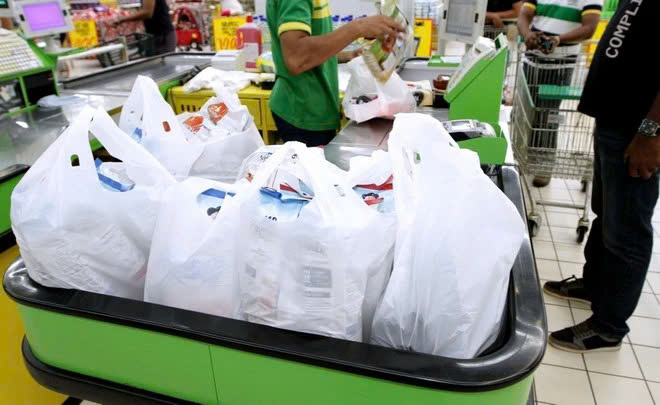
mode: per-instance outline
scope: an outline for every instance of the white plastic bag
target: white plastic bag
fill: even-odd
[[[378,150],[370,156],[356,156],[350,159],[350,168],[347,174],[348,184],[365,202],[372,209],[380,213],[381,217],[381,230],[378,234],[396,234],[396,215],[393,201],[394,197],[391,185],[392,177],[392,167],[390,157],[387,152]],[[363,338],[365,342],[369,341],[375,311],[388,283],[392,269],[394,253],[394,244],[391,248],[379,261],[374,261],[368,270],[367,287],[362,309],[363,323]]]
[[[229,91],[235,93],[249,86],[251,81],[257,78],[259,74],[239,71],[231,71],[223,70],[212,67],[208,67],[204,69],[188,82],[184,84],[183,90],[186,92],[192,92],[204,89],[214,89],[219,86],[226,88]]]
[[[151,78],[144,76],[137,76],[131,92],[124,105],[120,116],[119,127],[155,156],[160,163],[175,176],[179,178],[187,177],[193,165],[201,155],[204,150],[204,145],[199,143],[190,143],[186,138],[186,131],[177,119],[171,107],[161,95],[157,85]]]
[[[233,182],[244,158],[264,144],[247,108],[241,105],[237,96],[221,87],[215,89],[218,96],[210,99],[202,108],[199,114],[204,116],[210,104],[222,102],[229,108],[229,114],[243,125],[240,131],[231,126],[222,128],[212,123],[205,115],[205,124],[210,126],[204,139],[188,129],[182,122],[192,114],[186,114],[179,119],[162,97],[153,79],[138,75],[132,91],[123,108],[120,120],[120,127],[140,143],[150,152],[177,178],[184,178],[188,176],[196,176],[224,182]]]
[[[208,135],[201,142],[204,146],[203,151],[191,168],[189,174],[191,176],[201,177],[227,183],[233,183],[245,158],[264,145],[262,138],[247,107],[241,104],[236,94],[230,92],[221,87],[215,87],[217,96],[210,98],[198,112],[203,116],[205,127],[199,132],[208,131]],[[219,103],[224,103],[228,109],[228,113],[216,125],[208,117],[208,106]],[[197,134],[189,133],[189,140]]]
[[[147,261],[157,213],[162,194],[175,181],[170,174],[146,151],[134,142],[118,128],[104,110],[84,109],[78,117],[34,164],[19,183],[12,194],[11,213],[12,227],[31,278],[47,287],[72,288],[134,299],[142,299]],[[122,170],[135,186],[126,191],[111,191],[100,182],[89,143],[89,131],[97,138],[112,156],[121,160]]]
[[[232,196],[237,191],[234,186],[194,177],[190,177],[169,189],[164,198],[160,210],[154,234],[145,285],[145,301],[226,317],[237,318],[240,301],[239,288],[235,266],[235,245],[238,222],[238,217],[231,211]]]
[[[372,329],[371,343],[454,358],[472,358],[492,343],[499,332],[509,283],[509,274],[524,237],[525,227],[520,215],[512,203],[480,169],[478,157],[473,152],[459,149],[440,122],[428,116],[419,114],[402,114],[397,116],[389,140],[389,150],[394,172],[394,188],[398,226],[394,268],[385,293],[377,309]]]
[[[366,206],[357,195],[344,185],[344,181],[328,169],[316,152],[308,149],[301,143],[289,142],[274,153],[257,172],[248,189],[237,196],[241,219],[239,247],[237,251],[243,314],[247,320],[272,326],[362,342],[362,308],[367,282],[368,270],[390,250],[395,236],[391,234],[381,234],[380,215]],[[279,179],[290,177],[282,174],[284,161],[292,160],[286,164],[300,166],[290,172],[305,173],[300,179],[308,185],[313,198],[306,205],[295,200],[291,203],[269,203],[268,197],[278,193]]]
[[[342,103],[345,115],[359,123],[378,117],[393,119],[395,114],[402,113],[414,112],[416,108],[416,102],[410,90],[404,81],[394,72],[386,83],[380,83],[375,79],[366,66],[362,57],[357,57],[347,64],[352,75]]]

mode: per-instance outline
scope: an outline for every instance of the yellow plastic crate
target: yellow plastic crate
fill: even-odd
[[[170,102],[176,114],[188,112],[197,112],[211,97],[215,96],[215,92],[211,90],[202,90],[195,92],[188,93],[184,92],[182,86],[177,86],[169,89],[169,94]],[[258,129],[262,130],[261,94],[256,93],[253,89],[248,88],[238,93],[239,98],[242,104],[246,106],[251,114]]]

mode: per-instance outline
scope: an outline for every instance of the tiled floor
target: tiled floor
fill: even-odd
[[[535,388],[537,404],[572,405],[616,405],[631,404],[640,405],[653,404],[660,405],[660,206],[654,218],[656,233],[654,255],[642,296],[635,312],[629,323],[632,332],[626,337],[621,351],[605,353],[576,354],[560,351],[549,346],[541,365],[535,375]],[[572,275],[581,276],[584,244],[576,243],[576,227],[582,211],[574,209],[537,206],[543,222],[537,236],[533,239],[539,276],[542,281],[566,278]],[[580,322],[588,318],[591,312],[589,306],[544,295],[549,330],[554,331]],[[553,179],[549,186],[540,190],[535,189],[534,194],[540,191],[542,198],[557,201],[583,203],[584,197],[578,182]]]

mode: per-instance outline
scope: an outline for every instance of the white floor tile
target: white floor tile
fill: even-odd
[[[566,187],[570,190],[576,190],[580,191],[582,190],[582,186],[581,181],[575,180],[565,180]]]
[[[577,213],[572,213],[574,214],[567,213],[547,212],[546,214],[549,222],[548,222],[551,227],[558,227],[571,228],[576,229],[578,224],[578,219]]]
[[[537,241],[533,241],[533,246],[535,255],[537,259],[557,260],[557,257],[555,251],[554,245],[550,242]]]
[[[647,274],[647,280],[655,294],[660,294],[660,273],[655,273],[651,272]]]
[[[573,276],[578,277],[576,278],[581,278],[583,273],[583,264],[570,262],[564,262],[560,261],[559,264],[560,270],[563,278],[567,278]]]
[[[535,241],[543,241],[552,242],[552,238],[551,234],[550,229],[546,224],[541,224],[538,231],[537,235],[532,239]]]
[[[648,282],[649,281],[645,281],[644,286],[642,292],[645,293],[653,293],[653,291],[650,286]],[[560,269],[561,271],[561,268]]]
[[[548,326],[549,331],[552,332],[563,329],[567,327],[573,326],[573,318],[570,309],[567,307],[562,306],[546,305],[546,311]]]
[[[585,261],[583,251],[583,246],[576,244],[555,244],[556,253],[559,260],[564,261],[578,263],[584,263]]]
[[[654,294],[646,293],[642,293],[639,301],[634,313],[635,316],[650,317],[660,319],[660,304],[656,298]]]
[[[567,367],[572,368],[584,370],[585,368],[584,361],[582,355],[577,353],[574,353],[557,349],[552,346],[548,344],[542,362],[544,364]]]
[[[536,261],[538,273],[541,279],[550,280],[561,280],[562,278],[558,262],[557,261],[542,259],[537,259]]]
[[[621,350],[613,352],[605,352],[585,353],[584,356],[588,370],[626,377],[637,378],[642,378],[641,372],[631,345],[622,343]]]
[[[558,189],[553,189],[550,188],[541,190],[541,195],[544,200],[551,202],[560,202],[571,203],[573,202],[572,197],[570,193],[566,188],[566,190]]]
[[[654,381],[660,383],[660,349],[641,346],[634,346],[633,349],[635,352],[639,361],[645,380]]]
[[[624,404],[647,405],[654,405],[649,391],[644,381],[595,373],[589,373],[596,401],[598,405],[619,405]]]
[[[655,254],[655,252],[652,256],[651,261],[649,267],[650,270],[660,271],[660,254]]]
[[[655,405],[660,404],[660,383],[653,382],[647,381],[649,388],[654,399],[656,403],[657,404]]]
[[[660,347],[660,320],[655,319],[643,318],[633,316],[627,321],[628,325],[631,330],[629,334],[630,340],[633,344],[648,345],[646,346]]]
[[[554,404],[569,405],[584,405],[595,404],[586,371],[569,369],[555,366],[541,364],[535,374],[535,382],[537,393],[537,400]]]
[[[578,308],[573,307],[572,310],[573,317],[576,325],[585,321],[589,318],[592,314],[591,310],[584,309]],[[570,304],[573,305],[573,303]]]
[[[577,234],[575,228],[569,228],[552,226],[551,229],[553,242],[557,243],[570,244],[574,244],[579,245],[577,242]]]

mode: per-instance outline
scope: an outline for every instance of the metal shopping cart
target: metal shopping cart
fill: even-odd
[[[520,59],[517,66],[511,124],[512,140],[514,153],[523,173],[525,187],[530,205],[528,216],[529,230],[535,236],[541,223],[541,217],[537,211],[536,205],[583,209],[583,214],[577,225],[577,242],[582,243],[589,228],[589,206],[591,195],[591,183],[593,176],[593,134],[595,123],[593,119],[578,112],[577,108],[589,67],[585,43],[581,46],[559,48],[558,54],[551,57],[536,53],[519,51]],[[539,198],[535,199],[531,191],[530,182],[533,177],[581,180],[585,199],[583,203],[554,201]]]

